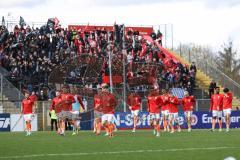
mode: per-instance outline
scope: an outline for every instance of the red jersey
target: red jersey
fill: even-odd
[[[229,92],[223,95],[223,109],[232,109],[232,104],[233,94],[230,92]]]
[[[95,95],[94,98],[94,110],[101,112],[102,110],[101,103],[101,99],[99,95]]]
[[[221,111],[223,108],[223,95],[221,94],[214,94],[211,96],[211,101],[210,108],[211,112],[213,110]]]
[[[165,95],[161,95],[162,103],[161,111],[162,109],[162,111],[169,110],[169,100],[170,98],[168,94],[163,94]]]
[[[34,100],[34,102],[38,100],[36,99],[38,99],[36,95],[32,95],[28,98],[32,99],[33,102]]]
[[[33,107],[34,103],[33,99],[31,99],[30,97],[28,98],[23,99],[22,104],[22,110],[23,114],[32,114],[33,112]]]
[[[182,101],[183,110],[186,111],[192,111],[193,110],[193,106],[194,106],[196,101],[195,100],[194,96],[187,96],[183,98]]]
[[[138,95],[134,93],[132,95],[131,93],[128,97],[127,104],[128,102],[128,105],[132,108],[130,109],[134,111],[135,110],[140,110],[141,102],[141,97]]]
[[[174,96],[175,97],[170,97],[169,100],[169,112],[172,113],[177,113],[178,111],[178,106],[179,102],[178,98]]]
[[[148,98],[148,109],[150,113],[160,113],[160,111],[162,103],[161,97],[158,95],[149,95]]]
[[[58,113],[62,111],[62,103],[61,105],[62,101],[61,96],[53,98],[51,105],[51,109],[50,107],[51,110],[55,110],[56,113]]]
[[[72,109],[72,103],[75,103],[75,100],[72,94],[61,94],[62,104],[62,110],[65,111],[71,111]]]
[[[96,97],[95,108],[99,111],[100,111],[104,114],[114,114],[116,105],[117,105],[117,102],[115,97],[112,93],[104,91],[105,92],[100,92],[99,94],[94,97]],[[100,102],[100,106],[97,107],[96,104],[97,106]],[[97,105],[96,103],[97,101]]]

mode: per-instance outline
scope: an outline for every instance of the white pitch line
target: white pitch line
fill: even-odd
[[[0,157],[0,159],[15,159],[26,158],[43,157],[63,156],[82,156],[93,155],[110,154],[121,154],[136,153],[153,152],[171,152],[186,151],[203,150],[214,150],[231,149],[240,149],[240,147],[208,147],[204,148],[185,148],[167,149],[149,150],[139,150],[125,151],[121,151],[103,152],[94,152],[76,153],[68,153],[50,154],[36,154],[28,155],[10,156]]]

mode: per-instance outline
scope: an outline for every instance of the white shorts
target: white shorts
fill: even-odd
[[[113,123],[114,114],[105,114],[103,115],[101,121],[102,119],[102,123],[105,123],[105,121],[112,123]]]
[[[131,114],[135,116],[138,116],[139,114],[139,110],[131,110]]]
[[[71,118],[71,114],[72,115],[70,111],[62,111],[58,113],[57,112],[57,116],[60,120],[61,119]]]
[[[230,108],[228,109],[223,109],[223,114],[224,116],[231,115],[231,113],[232,109]]]
[[[193,116],[192,115],[192,111],[185,111],[184,114],[186,118],[189,117]]]
[[[173,120],[178,120],[178,113],[170,113],[170,119]]]
[[[27,121],[31,121],[32,120],[33,114],[25,114],[23,115],[25,122]]]
[[[158,113],[151,113],[149,114],[150,120],[159,119],[160,119],[160,114]]]
[[[167,116],[165,117],[169,116],[169,110],[163,110],[165,111],[161,111],[162,116]]]
[[[212,117],[216,117],[221,118],[222,116],[222,111],[214,110],[212,112]]]
[[[71,114],[71,118],[74,119],[78,119],[79,117],[79,113],[81,112],[77,111],[72,111]]]

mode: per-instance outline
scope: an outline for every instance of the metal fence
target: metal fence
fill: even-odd
[[[240,98],[240,85],[225,74],[217,68],[214,64],[210,64],[210,63],[206,61],[204,62],[198,62],[197,64],[199,69],[200,68],[206,74],[224,87],[228,87],[233,93],[237,98]]]

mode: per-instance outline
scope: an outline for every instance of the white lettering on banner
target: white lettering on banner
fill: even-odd
[[[234,117],[236,116],[232,117],[231,116],[231,121],[232,123],[236,123],[240,122],[240,116]]]
[[[202,123],[211,123],[212,119],[212,117],[208,117],[207,115],[209,114],[203,114],[202,117]]]
[[[177,119],[179,120],[179,124],[182,125],[184,124],[184,117],[181,116]]]
[[[113,116],[113,120],[116,125],[116,126],[120,126],[120,115],[118,114]]]
[[[0,118],[0,128],[8,128],[8,125],[10,125],[10,118]]]
[[[131,114],[127,114],[125,117],[125,122],[126,126],[132,126],[133,124],[133,120]]]

